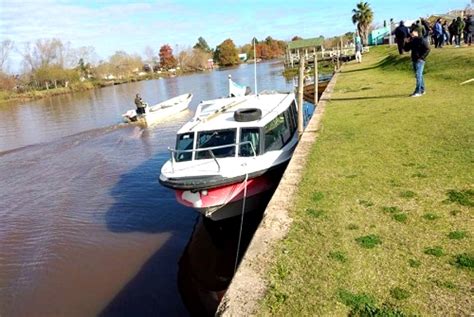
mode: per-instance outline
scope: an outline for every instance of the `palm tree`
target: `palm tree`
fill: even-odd
[[[369,27],[373,20],[373,12],[368,2],[362,2],[362,1],[356,5],[356,9],[352,10],[353,14],[352,18],[352,22],[357,25],[357,29],[363,41],[367,44],[368,33]]]

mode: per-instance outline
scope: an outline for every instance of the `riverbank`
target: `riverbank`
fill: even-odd
[[[62,87],[38,90],[32,89],[20,92],[0,90],[0,103],[11,101],[26,101],[67,94],[94,89],[140,81],[149,80],[172,77],[188,74],[192,74],[189,72],[176,74],[174,73],[148,74],[144,76],[121,79],[109,80],[89,80],[81,82],[76,82],[71,84],[67,87]]]
[[[359,315],[370,312],[374,315],[419,315],[469,314],[472,302],[470,290],[474,263],[472,221],[474,201],[473,174],[473,129],[472,86],[459,84],[474,77],[473,48],[453,48],[433,49],[428,59],[426,73],[427,94],[419,98],[408,98],[415,84],[408,56],[399,57],[394,48],[378,47],[365,56],[363,64],[349,64],[344,67],[323,121],[324,129],[311,151],[300,188],[290,215],[293,221],[289,234],[277,249],[277,258],[268,277],[268,289],[258,314],[295,315]]]
[[[473,130],[472,86],[459,84],[474,76],[472,64],[473,48],[431,50],[426,71],[427,94],[419,98],[408,98],[415,85],[409,56],[399,57],[395,49],[384,46],[376,48],[364,56],[364,64],[349,63],[343,67],[318,132],[308,131],[313,139],[318,138],[296,173],[287,170],[277,191],[289,192],[283,201],[274,196],[220,308],[220,314],[231,315],[246,306],[246,314],[269,315],[324,315],[383,316],[469,314],[471,305],[470,288],[474,268],[472,220],[474,197],[472,168]],[[282,184],[297,184],[297,194],[293,196]],[[296,151],[290,166],[302,157]],[[298,147],[307,145],[304,136]],[[275,249],[273,243],[285,236]]]

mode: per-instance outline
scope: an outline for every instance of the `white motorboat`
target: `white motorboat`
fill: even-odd
[[[194,117],[177,132],[176,149],[170,149],[171,158],[163,165],[159,180],[162,185],[174,189],[179,203],[196,209],[213,220],[219,220],[239,215],[244,212],[260,208],[262,197],[276,187],[283,172],[298,142],[297,123],[297,108],[294,93],[273,93],[225,98],[200,102]],[[245,195],[245,208],[242,207]]]
[[[143,122],[147,124],[151,124],[155,122],[176,114],[188,109],[190,103],[193,96],[190,92],[167,100],[152,106],[145,107],[145,114],[138,114],[136,110],[134,109],[128,111],[124,114],[122,116],[125,122]]]

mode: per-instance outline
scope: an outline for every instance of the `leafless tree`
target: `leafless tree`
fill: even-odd
[[[63,67],[72,67],[74,63],[74,55],[70,43],[63,44],[61,40],[53,38],[54,39],[38,39],[32,46],[30,42],[26,43],[21,53],[23,57],[23,61],[26,68],[33,71],[41,67],[46,67],[54,64]]]
[[[3,40],[0,45],[0,72],[4,71],[4,67],[9,57],[10,52],[13,50],[14,46],[14,42],[10,40],[6,39],[7,40]]]
[[[157,53],[156,55],[154,49],[149,46],[146,46],[144,50],[144,56],[146,60],[146,62],[152,62],[156,61],[157,57]]]

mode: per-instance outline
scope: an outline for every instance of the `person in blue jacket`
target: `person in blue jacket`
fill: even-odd
[[[433,29],[433,35],[435,46],[435,48],[442,48],[443,43],[443,39],[444,35],[443,28],[441,21],[441,18],[437,18],[436,22]]]

